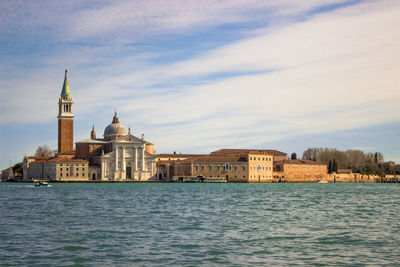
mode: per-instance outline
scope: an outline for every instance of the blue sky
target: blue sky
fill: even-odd
[[[68,69],[70,90],[74,101],[74,141],[88,138],[93,123],[99,137],[112,119],[114,107],[118,110],[121,123],[132,128],[135,135],[145,134],[145,138],[154,143],[156,152],[206,153],[218,148],[274,148],[289,153],[296,152],[300,155],[308,147],[335,147],[341,149],[360,149],[368,152],[381,151],[387,159],[400,163],[400,143],[398,139],[400,131],[400,30],[400,2],[393,0],[338,0],[268,1],[246,0],[218,1],[214,0],[192,1],[15,1],[0,1],[0,168],[6,168],[11,155],[14,163],[21,161],[23,156],[33,154],[36,147],[42,145],[57,148],[57,104],[63,81],[64,69]]]

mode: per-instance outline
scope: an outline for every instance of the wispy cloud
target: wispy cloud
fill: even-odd
[[[220,146],[255,146],[294,136],[343,130],[386,122],[398,121],[400,93],[398,86],[400,79],[400,33],[397,28],[400,23],[400,4],[396,1],[288,1],[104,1],[87,4],[72,2],[59,4],[47,3],[55,14],[43,16],[37,9],[44,8],[28,2],[25,11],[15,4],[0,12],[0,33],[12,34],[9,29],[29,29],[29,22],[38,25],[33,31],[49,27],[54,48],[47,52],[41,50],[36,65],[20,78],[4,78],[0,80],[0,95],[2,99],[0,125],[16,122],[54,122],[56,103],[62,83],[63,70],[65,66],[71,69],[70,83],[78,119],[88,118],[108,124],[113,105],[118,107],[124,125],[134,125],[134,131],[145,132],[160,152],[179,147],[190,149],[210,148]],[[186,47],[175,40],[176,35],[192,37],[196,32],[216,31],[228,25],[240,33],[227,43],[220,40],[191,54],[192,47]],[[11,26],[17,15],[33,12],[26,19]],[[76,129],[76,139],[87,137],[86,129]],[[7,68],[0,61],[0,67],[7,75]],[[157,46],[151,43],[155,40],[163,40]],[[169,54],[178,55],[164,60]],[[316,12],[325,6],[324,12]]]

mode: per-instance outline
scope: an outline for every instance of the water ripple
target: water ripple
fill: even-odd
[[[54,184],[49,188],[37,188],[23,184],[1,183],[0,188],[0,261],[2,265],[19,266],[68,265],[81,266],[94,265],[98,266],[121,265],[158,266],[162,265],[195,266],[225,265],[232,266],[300,266],[361,266],[396,265],[400,260],[398,250],[400,243],[398,219],[400,208],[395,201],[400,195],[400,186],[392,184],[272,184]]]

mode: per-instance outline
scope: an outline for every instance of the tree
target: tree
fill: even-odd
[[[54,151],[50,149],[50,148],[45,145],[44,146],[40,146],[36,149],[35,156],[38,157],[50,157],[54,156]]]
[[[332,173],[332,162],[330,159],[328,167],[328,173]]]
[[[293,160],[297,160],[297,154],[296,153],[292,153],[291,156],[292,161]]]
[[[22,162],[18,162],[20,163],[16,163],[12,168],[12,170],[15,176],[22,176],[23,170],[23,166]]]
[[[332,172],[338,173],[337,172],[338,168],[337,163],[335,157],[333,160],[332,168]]]

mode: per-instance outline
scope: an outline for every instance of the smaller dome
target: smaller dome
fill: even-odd
[[[127,135],[127,132],[125,127],[119,123],[119,119],[116,112],[113,118],[112,123],[105,128],[104,133],[104,139],[109,140],[113,140]]]

